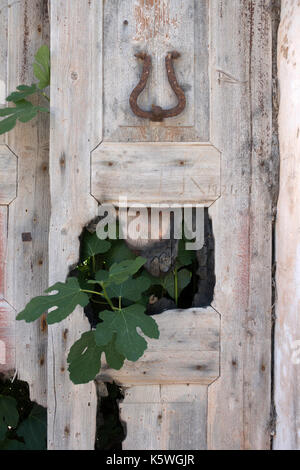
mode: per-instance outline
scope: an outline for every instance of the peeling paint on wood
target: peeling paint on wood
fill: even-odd
[[[135,2],[134,11],[134,15],[136,31],[134,38],[135,41],[148,41],[158,36],[160,41],[169,40],[170,36],[170,27],[174,28],[178,28],[180,13],[176,11],[177,5],[171,12],[171,0],[139,0]],[[181,21],[184,21],[184,17],[181,17]]]

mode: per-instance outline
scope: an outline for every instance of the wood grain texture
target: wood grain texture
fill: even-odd
[[[7,250],[7,232],[8,206],[0,206],[0,372],[12,372],[15,367],[15,312],[12,306],[5,300],[6,286],[6,272]]]
[[[123,450],[139,450],[143,449],[156,450],[205,450],[207,446],[207,387],[199,385],[153,385],[151,386],[135,386],[125,391],[125,397],[120,406],[121,418],[126,424],[127,434],[122,446]]]
[[[283,0],[278,40],[278,74],[280,89],[279,128],[280,152],[280,194],[278,204],[278,214],[276,236],[276,251],[277,269],[276,282],[277,288],[275,350],[275,403],[277,415],[276,434],[274,440],[274,450],[300,450],[300,318],[299,314],[300,296],[299,282],[300,274],[300,244],[299,240],[300,218],[299,214],[300,180],[300,81],[300,2]]]
[[[13,201],[16,196],[17,192],[17,158],[10,150],[6,145],[0,145],[0,205],[7,205]]]
[[[222,152],[221,171],[221,197],[211,208],[216,249],[216,285],[214,305],[222,316],[221,361],[221,378],[208,388],[208,437],[207,448],[212,449],[266,449],[270,447],[271,357],[271,303],[272,197],[274,190],[271,149],[272,137],[272,29],[268,6],[259,1],[242,0],[225,2],[218,0],[211,0],[210,5],[210,24],[211,130],[210,141]],[[127,128],[125,134],[113,134],[115,128],[112,127],[111,141],[118,135],[118,140],[131,141],[136,139],[136,135]],[[145,134],[138,140],[164,140],[160,127],[156,125],[154,135]],[[143,18],[147,18],[150,2],[142,3],[138,24],[143,25]],[[151,22],[145,26],[146,34],[151,28]],[[139,393],[145,393],[144,387]],[[115,103],[117,109],[118,99]]]
[[[77,263],[79,256],[79,237],[85,225],[97,215],[97,204],[90,194],[90,152],[102,139],[101,128],[101,88],[99,91],[99,75],[101,78],[101,61],[102,13],[101,2],[82,0],[66,1],[51,2],[51,47],[52,69],[51,94],[50,183],[52,212],[51,217],[49,245],[49,282],[64,281],[72,267]],[[93,383],[75,386],[70,380],[66,362],[70,347],[80,336],[83,332],[89,330],[89,324],[81,308],[77,308],[69,318],[62,322],[49,328],[48,358],[49,365],[48,384],[48,448],[70,450],[93,449],[95,441],[97,400],[95,387]]]
[[[7,63],[8,41],[8,30],[7,26],[8,12],[8,0],[0,0],[0,107],[4,107],[6,105],[7,87]],[[0,137],[0,144],[5,142],[5,135],[1,134]]]
[[[216,251],[215,257],[216,285],[213,306],[220,312],[222,321],[221,350],[221,377],[209,388],[208,405],[208,449],[270,449],[270,435],[271,327],[272,198],[273,184],[271,144],[272,138],[272,35],[270,14],[266,2],[234,0],[230,1],[211,0],[211,53],[212,63],[211,140],[222,153],[222,197],[209,209],[212,217]]]
[[[7,169],[7,164],[11,165],[12,161],[8,156],[9,152],[5,143],[5,135],[0,135],[0,167],[2,171],[0,169],[0,204],[5,204],[0,207],[0,372],[14,371],[15,365],[15,331],[14,318],[15,314],[12,308],[5,299],[6,293],[6,273],[7,251],[7,237],[8,207],[6,206],[13,198],[11,193],[16,191],[16,174],[13,189],[10,180],[10,184],[6,185]],[[0,3],[0,107],[5,107],[5,99],[7,95],[7,61],[8,39],[8,29],[7,25],[8,19],[8,0],[1,0]]]
[[[106,364],[102,365],[100,378],[104,381],[113,381],[125,386],[139,384],[184,384],[188,383],[210,385],[219,375],[219,351],[220,329],[220,316],[213,308],[206,309],[180,310],[168,311],[155,317],[160,333],[159,341],[146,338],[149,347],[141,359],[135,363],[127,361],[120,371],[108,369]]]
[[[7,303],[4,299],[0,298],[0,373],[5,372],[12,376],[15,366],[15,311],[12,306]]]
[[[49,195],[48,175],[49,119],[48,115],[40,115],[38,118],[26,124],[19,123],[14,130],[5,135],[5,142],[18,159],[18,177],[17,198],[9,205],[7,254],[6,265],[6,299],[18,313],[31,298],[42,293],[48,284],[48,253]],[[30,84],[34,80],[32,66],[37,49],[49,40],[48,27],[47,1],[42,0],[38,2],[31,0],[16,2],[9,0],[7,4],[7,12],[8,56],[6,76],[6,93],[11,93],[19,84]],[[46,383],[47,379],[46,362],[47,333],[44,323],[37,322],[29,325],[18,321],[15,326],[16,332],[16,368],[19,378],[29,383],[31,399],[46,406]],[[23,241],[22,233],[30,234],[31,241]],[[41,98],[40,104],[46,105]]]
[[[100,202],[119,204],[119,197],[126,196],[129,203],[141,203],[145,204],[158,203],[189,204],[193,203],[209,205],[220,196],[220,154],[217,149],[210,145],[191,143],[187,144],[157,143],[146,144],[140,143],[103,143],[92,153],[92,195]]]
[[[5,277],[5,270],[7,250],[7,226],[8,208],[5,206],[0,206],[0,297],[3,298],[5,293],[5,284],[6,286]]]
[[[171,142],[190,141],[209,141],[209,52],[208,48],[209,34],[208,22],[209,4],[206,0],[148,0],[112,0],[104,2],[103,69],[104,97],[103,118],[103,140],[116,142],[123,141],[161,141]],[[167,109],[175,106],[176,98],[168,83],[165,65],[165,57],[170,50],[177,50],[182,56],[174,62],[175,71],[179,84],[185,91],[187,102],[185,110],[177,117],[166,119],[164,123],[156,125],[144,119],[136,117],[131,110],[129,104],[130,95],[140,79],[142,63],[133,55],[141,50],[152,56],[152,69],[147,86],[139,100],[140,106],[144,109],[150,109],[153,103]]]

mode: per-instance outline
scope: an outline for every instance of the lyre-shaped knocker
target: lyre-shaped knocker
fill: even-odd
[[[147,111],[140,108],[137,102],[139,96],[145,88],[150,74],[151,66],[151,56],[141,52],[135,55],[138,58],[142,59],[144,63],[142,75],[140,81],[131,94],[130,99],[130,105],[133,113],[139,117],[159,122],[163,121],[164,118],[174,117],[180,114],[184,109],[186,105],[186,100],[184,92],[178,83],[176,77],[173,65],[173,60],[181,56],[176,50],[168,53],[165,60],[168,78],[170,85],[178,99],[178,104],[174,107],[170,109],[162,109],[160,106],[152,105],[152,111]]]

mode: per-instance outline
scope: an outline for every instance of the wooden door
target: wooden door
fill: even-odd
[[[15,316],[32,297],[42,294],[48,283],[48,232],[50,212],[49,175],[49,117],[45,114],[27,124],[18,123],[13,130],[0,136],[0,328],[0,346],[5,343],[5,364],[0,363],[0,372],[9,372],[12,376],[16,373],[19,379],[28,382],[31,399],[44,406],[47,406],[47,363],[46,359],[47,343],[47,326],[44,318],[35,324],[27,325],[15,321]],[[11,0],[0,0],[0,107],[7,105],[5,98],[21,84],[31,84],[34,80],[32,66],[35,54],[41,45],[49,43],[49,23],[47,0],[40,1],[30,0],[15,2]],[[39,98],[41,105],[44,98]]]
[[[128,427],[123,449],[266,449],[270,447],[271,361],[272,168],[271,161],[272,125],[272,29],[270,12],[266,3],[256,0],[76,0],[51,2],[52,54],[52,75],[51,94],[52,110],[50,172],[52,211],[50,234],[50,284],[64,279],[78,258],[80,234],[84,226],[97,215],[97,204],[108,201],[117,204],[119,195],[126,195],[130,203],[172,202],[207,205],[212,219],[215,244],[215,265],[216,283],[213,305],[206,309],[164,313],[159,319],[163,333],[159,346],[150,345],[149,351],[138,364],[128,366],[118,374],[105,369],[101,379],[113,378],[126,387],[126,395],[121,407],[121,416]],[[50,327],[48,350],[49,448],[77,449],[94,448],[96,399],[94,384],[74,387],[69,380],[65,361],[69,347],[88,326],[80,308],[62,324]],[[141,107],[148,109],[154,104],[167,108],[173,106],[175,98],[167,80],[164,60],[167,53],[175,49],[182,55],[175,64],[178,81],[186,93],[187,106],[182,114],[159,123],[136,117],[130,109],[129,98],[140,77],[141,65],[133,54],[144,51],[151,55],[153,65],[149,83],[139,102]],[[177,319],[170,328],[169,315]]]

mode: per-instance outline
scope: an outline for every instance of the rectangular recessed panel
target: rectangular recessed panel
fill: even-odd
[[[144,356],[135,363],[127,361],[124,366],[119,372],[114,370],[108,369],[104,362],[101,369],[101,380],[106,381],[114,380],[116,382],[123,385],[148,384],[182,384],[189,383],[207,385],[211,384],[219,375],[219,352],[183,351],[156,352],[151,351],[144,353]]]
[[[111,0],[104,2],[103,23],[103,140],[110,141],[209,141],[210,92],[209,69],[209,3],[205,0],[187,0],[183,1],[173,0]],[[150,110],[153,103],[166,109],[173,107],[178,102],[169,84],[166,71],[165,58],[168,52],[174,50],[180,52],[180,57],[173,62],[179,84],[185,92],[187,103],[185,109],[179,116],[167,119],[157,126],[152,126],[149,120],[135,116],[131,110],[129,103],[130,94],[140,80],[143,64],[134,55],[139,52],[146,52],[152,58],[152,66],[146,87],[139,99],[139,105],[146,110]]]
[[[166,311],[163,315],[153,317],[159,323],[160,337],[159,341],[152,340],[148,342],[148,351],[172,351],[200,351],[204,352],[211,351],[219,351],[219,329],[220,317],[212,308],[207,309],[195,309],[171,311]]]
[[[103,142],[92,154],[92,194],[100,203],[107,202],[118,205],[120,196],[126,196],[129,202],[148,204],[149,203],[161,203],[198,204],[209,205],[220,196],[220,153],[213,146],[194,143],[185,144],[179,143],[107,143]]]
[[[162,450],[207,450],[207,423],[208,389],[205,385],[177,385],[136,386],[124,389],[125,398],[120,403],[120,415],[122,422],[126,422],[126,438],[122,444],[122,450],[137,450],[141,449]]]
[[[160,332],[160,340],[152,340],[147,338],[148,348],[142,358],[135,362],[126,361],[124,367],[119,371],[109,369],[106,363],[102,363],[100,380],[113,380],[124,385],[145,384],[181,384],[190,383],[207,385],[213,382],[219,375],[219,351],[220,329],[220,317],[213,308],[206,309],[193,309],[182,311],[177,310],[165,312],[161,315],[155,316],[155,320],[158,324]]]

